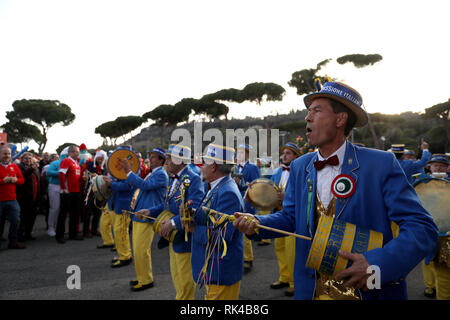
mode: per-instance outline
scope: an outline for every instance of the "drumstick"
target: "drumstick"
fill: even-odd
[[[269,227],[262,225],[255,221],[255,225],[256,227],[283,234],[290,236],[295,236],[295,237],[311,241],[313,239],[312,238],[297,234],[274,228]],[[222,215],[226,215],[229,221],[231,222],[235,221],[236,217],[233,215],[228,215],[214,210],[203,206],[202,208],[207,214],[211,214],[216,213]],[[253,217],[252,215],[243,213],[237,213],[242,216]]]
[[[137,214],[134,212],[129,211],[125,210],[122,210],[123,213],[135,215]],[[153,220],[156,220],[156,218],[149,216],[141,214],[143,216],[146,218]]]

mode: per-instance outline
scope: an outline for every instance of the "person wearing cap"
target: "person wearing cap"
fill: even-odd
[[[240,284],[243,273],[243,253],[244,249],[243,234],[234,228],[231,223],[221,222],[210,217],[201,207],[205,207],[230,215],[237,211],[243,211],[243,200],[237,185],[230,176],[231,171],[234,164],[234,149],[210,143],[204,156],[204,163],[201,169],[209,190],[199,205],[195,208],[192,245],[192,276],[198,285],[205,285],[206,289],[205,300],[236,300],[239,296]]]
[[[140,214],[157,218],[162,212],[167,210],[174,214],[173,218],[161,222],[161,235],[167,237],[176,230],[178,233],[182,233],[181,241],[167,243],[166,238],[160,237],[158,244],[159,249],[169,245],[170,268],[173,283],[176,290],[176,300],[193,300],[195,295],[195,283],[192,277],[191,252],[191,234],[189,231],[187,241],[185,241],[185,231],[182,225],[180,216],[181,198],[181,190],[183,187],[183,178],[188,178],[190,182],[186,195],[185,202],[192,201],[192,207],[198,206],[204,195],[204,191],[201,178],[190,169],[188,165],[191,161],[191,148],[178,144],[170,144],[166,157],[167,168],[170,178],[164,202],[138,211],[139,215]]]
[[[353,145],[347,139],[353,127],[361,127],[367,123],[368,117],[362,106],[362,98],[356,90],[342,83],[330,81],[324,84],[320,91],[306,96],[304,101],[308,111],[306,118],[306,134],[309,145],[317,147],[317,151],[305,155],[292,162],[282,210],[274,214],[258,217],[259,224],[292,232],[314,238],[320,216],[330,216],[337,220],[382,233],[383,237],[383,247],[360,253],[352,253],[345,249],[333,251],[335,259],[340,257],[349,261],[351,265],[333,277],[306,266],[312,244],[311,240],[296,239],[294,282],[296,299],[407,299],[406,276],[422,259],[431,260],[435,254],[438,230],[431,216],[423,207],[414,189],[408,182],[402,169],[392,153]],[[255,232],[255,223],[236,213],[235,227],[253,237],[280,237],[279,233],[259,229],[259,236]],[[377,266],[379,271],[379,288],[368,289],[369,266]],[[400,231],[398,237],[394,238],[391,229],[391,221],[397,222]]]
[[[250,183],[254,180],[260,178],[260,170],[256,165],[249,162],[251,146],[247,144],[240,144],[237,149],[237,163],[233,169],[236,174],[240,175],[241,178],[234,178],[235,181],[241,193],[242,197],[244,197]],[[244,272],[247,273],[252,270],[254,257],[253,254],[252,242],[248,238],[244,236]],[[256,214],[256,209],[251,205],[249,201],[244,199],[244,213]]]
[[[435,297],[439,300],[450,300],[450,261],[444,262],[439,260],[440,250],[447,250],[447,254],[442,254],[449,259],[448,252],[450,249],[450,237],[446,236],[440,236],[438,242],[438,251],[434,260],[428,263],[422,260],[422,268],[425,287],[424,295],[429,298],[433,298]],[[432,176],[437,175],[440,179],[442,174],[447,175],[442,179],[450,180],[447,174],[447,169],[450,163],[446,155],[444,154],[433,154],[429,162],[431,174],[429,175],[421,174],[414,183],[414,186],[422,181],[426,181],[432,179]]]
[[[405,160],[404,158],[405,148],[405,144],[392,144],[391,149],[387,150],[394,153],[396,157],[404,171],[406,176],[409,183],[412,184],[414,180],[413,175],[418,173],[423,172],[424,167],[431,158],[431,154],[428,149],[429,149],[429,144],[422,139],[421,144],[422,156],[420,160]]]
[[[446,173],[447,175],[444,179],[450,180],[448,169],[450,164],[450,162],[448,158],[445,154],[433,154],[430,159],[428,163],[429,164],[431,173]]]
[[[117,250],[118,258],[113,260],[111,266],[113,268],[119,268],[130,264],[132,260],[132,253],[130,245],[129,232],[130,218],[127,212],[129,212],[131,208],[131,200],[136,188],[125,180],[116,179],[112,176],[104,175],[103,179],[113,192],[112,197],[112,204],[111,206],[114,210],[115,215],[112,219],[113,223],[113,231],[116,250]],[[130,146],[125,145],[123,146],[119,146],[117,150],[123,149],[133,151]]]
[[[294,270],[295,248],[295,236],[286,236],[286,237],[275,238],[275,251],[278,263],[280,278],[269,286],[273,289],[280,289],[286,287],[285,295],[290,296],[294,296],[294,280],[293,276]],[[301,155],[301,150],[294,144],[289,142],[280,148],[281,156],[281,166],[276,170],[271,179],[281,190],[279,196],[280,204],[283,201],[286,187],[289,177],[290,165],[293,161]],[[282,208],[279,208],[275,211],[278,211]]]
[[[127,178],[125,181],[137,188],[133,196],[131,203],[131,208],[134,212],[161,204],[164,200],[164,196],[168,185],[168,176],[163,167],[166,157],[165,150],[160,148],[154,148],[149,157],[150,163],[150,173],[143,179],[132,171],[127,159],[122,161],[123,170],[127,173]],[[131,215],[132,224],[132,241],[136,274],[136,280],[130,281],[131,291],[141,291],[153,287],[154,283],[153,279],[151,255],[151,246],[154,236],[153,221],[137,213]]]
[[[415,161],[418,159],[416,159],[414,150],[405,149],[402,159],[403,160],[411,160]]]

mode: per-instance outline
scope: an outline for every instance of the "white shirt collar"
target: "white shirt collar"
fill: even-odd
[[[318,160],[322,161],[327,159],[335,155],[337,155],[337,156],[339,160],[339,165],[336,167],[340,169],[342,166],[345,154],[346,148],[346,140],[335,152],[328,157],[326,158],[322,157],[319,150],[317,153],[318,153]]]
[[[225,178],[226,176],[219,178],[210,183],[211,189],[211,190],[215,188],[221,180]]]
[[[67,157],[75,163],[79,163],[75,160],[70,156]]]

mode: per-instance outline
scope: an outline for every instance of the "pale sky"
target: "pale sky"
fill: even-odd
[[[12,110],[12,103],[19,99],[47,99],[58,100],[69,105],[77,119],[68,127],[55,126],[50,131],[46,151],[52,152],[64,142],[84,143],[90,148],[97,148],[103,139],[94,132],[96,126],[121,116],[140,115],[162,104],[173,104],[186,97],[198,98],[225,88],[242,88],[250,82],[274,82],[284,87],[287,93],[283,101],[274,103],[230,105],[229,118],[281,113],[304,108],[303,101],[287,83],[295,71],[313,67],[326,58],[335,59],[322,72],[345,82],[360,92],[367,112],[398,113],[406,111],[423,112],[425,108],[450,99],[448,75],[450,70],[449,26],[450,1],[308,1],[186,0],[182,1],[46,0],[0,0],[0,124],[6,123],[5,112]],[[372,66],[357,70],[351,65],[339,65],[334,61],[340,56],[354,53],[381,54],[384,60]],[[33,142],[29,147],[38,149]]]

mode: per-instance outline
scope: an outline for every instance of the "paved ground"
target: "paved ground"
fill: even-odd
[[[142,292],[131,292],[129,288],[129,281],[135,278],[134,264],[117,269],[112,269],[109,264],[115,253],[107,249],[96,249],[97,245],[101,243],[101,237],[96,237],[79,241],[68,241],[62,245],[57,243],[46,234],[44,217],[38,215],[34,235],[38,239],[26,242],[27,248],[23,250],[8,250],[6,241],[0,242],[0,299],[28,300],[52,300],[56,299],[67,300],[79,299],[88,300],[170,300],[174,299],[175,293],[171,280],[168,261],[169,257],[167,248],[162,250],[156,249],[156,240],[152,246],[153,272],[155,280],[155,287]],[[255,242],[253,246],[255,258],[254,267],[252,272],[244,276],[241,284],[240,299],[245,300],[289,300],[293,298],[284,297],[283,290],[274,290],[269,288],[270,283],[278,278],[277,264],[273,244],[261,248]],[[420,265],[410,273],[407,279],[409,288],[409,298],[413,300],[423,299],[423,279]],[[68,289],[66,283],[71,274],[65,273],[70,265],[76,265],[80,267],[81,273],[81,289]],[[196,291],[196,299],[203,299],[203,293],[201,289]],[[8,228],[6,228],[4,236],[6,236]]]

